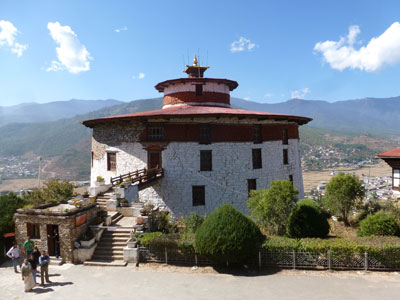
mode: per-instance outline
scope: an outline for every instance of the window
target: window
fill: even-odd
[[[205,186],[192,186],[192,196],[193,206],[200,206],[205,205]]]
[[[110,152],[108,152],[107,155],[107,170],[110,171],[116,171],[116,153]]]
[[[248,186],[248,194],[250,197],[250,191],[252,190],[256,190],[256,179],[249,179],[247,180]]]
[[[284,128],[282,134],[283,132],[282,138],[282,142],[284,145],[288,145],[288,129],[286,128]]]
[[[29,236],[33,239],[40,239],[40,226],[39,224],[27,223],[27,236]]]
[[[293,175],[289,175],[289,180],[293,185]]]
[[[211,129],[209,124],[202,124],[200,125],[199,126],[199,143],[202,144],[211,144]]]
[[[254,125],[253,130],[253,139],[254,143],[261,143],[262,141],[262,129],[261,125]]]
[[[200,153],[200,171],[212,171],[212,151],[210,150],[201,150]]]
[[[262,168],[262,162],[261,149],[252,149],[252,157],[253,169],[257,169]]]
[[[288,149],[283,149],[283,164],[286,165],[289,163],[288,160]]]
[[[400,183],[400,169],[393,169],[393,188],[397,188],[398,190]]]
[[[195,86],[196,96],[202,96],[203,92],[203,85],[201,84],[196,84]]]
[[[91,155],[91,167],[93,168],[94,157],[94,153],[92,150]]]
[[[160,141],[164,140],[164,128],[161,126],[148,126],[147,129],[147,137],[149,141]]]

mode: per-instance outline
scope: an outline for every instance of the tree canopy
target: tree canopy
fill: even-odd
[[[10,194],[0,196],[0,239],[4,233],[14,232],[14,223],[13,216],[17,209],[20,208],[25,204],[24,200],[20,198],[13,193],[8,193]]]
[[[289,180],[278,180],[272,182],[269,189],[254,190],[250,192],[250,197],[248,200],[248,206],[252,216],[261,227],[269,233],[272,234],[285,235],[287,222],[291,211],[297,200],[298,191]]]
[[[324,198],[324,205],[331,213],[336,214],[340,214],[343,219],[345,225],[349,226],[348,216],[350,212],[360,204],[362,199],[364,196],[364,189],[361,182],[357,176],[340,172],[338,175],[334,176],[326,186],[326,192]]]

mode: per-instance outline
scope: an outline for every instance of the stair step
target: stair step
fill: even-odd
[[[93,257],[94,260],[100,259],[103,260],[123,260],[123,255],[96,255],[96,253]]]
[[[128,264],[127,263],[119,260],[102,260],[98,259],[100,260],[96,260],[88,261],[84,262],[84,265],[87,266],[102,266],[107,267],[105,266],[118,267],[124,267]]]

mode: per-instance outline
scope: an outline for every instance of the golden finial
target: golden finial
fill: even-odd
[[[193,62],[193,66],[198,66],[197,63],[198,63],[197,60],[196,53],[194,56]]]

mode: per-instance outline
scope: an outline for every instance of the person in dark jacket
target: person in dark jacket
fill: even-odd
[[[41,285],[44,286],[44,279],[45,277],[46,283],[51,283],[50,279],[49,281],[48,268],[50,262],[50,258],[43,249],[42,254],[39,258],[39,262],[41,267],[40,269],[41,275]]]
[[[36,281],[37,267],[37,263],[35,261],[34,255],[32,254],[28,261],[31,267],[32,274],[35,284],[37,283]]]

